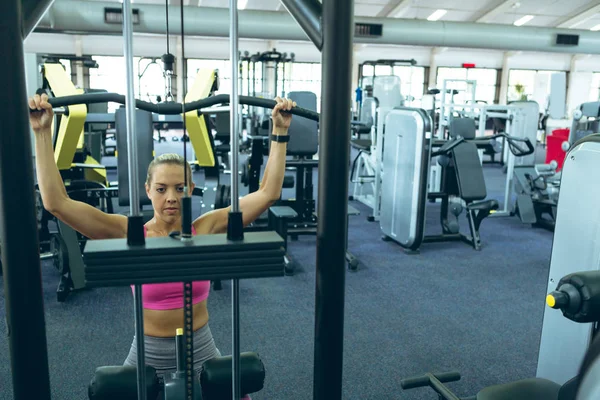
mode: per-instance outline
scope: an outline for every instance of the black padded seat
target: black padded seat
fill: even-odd
[[[467,204],[467,208],[470,210],[476,210],[474,211],[485,210],[495,210],[499,208],[499,204],[497,200],[493,199],[488,199],[490,200],[486,200],[474,202]]]
[[[215,151],[218,153],[229,153],[230,151],[230,145],[228,144],[222,144],[215,146]]]
[[[561,386],[554,382],[540,378],[531,378],[505,384],[490,386],[480,391],[477,395],[476,400],[557,400]]]
[[[362,139],[352,139],[351,142],[352,147],[359,150],[369,151],[372,144],[372,140]]]

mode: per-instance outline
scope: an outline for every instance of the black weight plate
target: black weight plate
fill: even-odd
[[[56,269],[60,274],[64,274],[68,272],[69,268],[68,261],[68,252],[66,244],[64,240],[60,234],[56,233],[51,235],[50,242],[50,252],[56,255],[52,258],[53,264]]]
[[[224,194],[225,186],[223,185],[218,185],[216,189],[216,194],[215,198],[214,209],[219,209],[224,208],[223,204],[224,198]]]
[[[242,168],[241,181],[244,186],[248,186],[249,184],[250,166],[249,159],[246,159],[242,165]]]
[[[35,192],[35,203],[36,217],[38,228],[38,230],[41,229],[44,209],[40,192],[37,189]]]
[[[224,207],[229,207],[231,204],[231,186],[229,185],[226,186],[225,195],[225,203]]]

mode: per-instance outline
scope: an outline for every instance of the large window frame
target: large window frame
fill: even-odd
[[[447,67],[441,66],[437,68],[436,81],[436,86],[439,90],[443,89],[444,80],[450,79],[467,80],[471,80],[476,81],[475,96],[475,101],[483,101],[489,104],[493,104],[497,103],[498,82],[499,70],[494,68],[479,68]],[[471,93],[470,88],[466,88],[466,84],[461,85],[457,81],[450,89],[454,88],[460,91],[454,97],[454,102],[463,104],[467,101],[471,100]]]

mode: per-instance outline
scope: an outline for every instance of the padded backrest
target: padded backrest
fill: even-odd
[[[487,194],[483,171],[476,145],[471,142],[463,141],[452,150],[452,155],[460,197],[468,203],[474,201],[486,199]]]
[[[450,137],[455,138],[459,136],[468,139],[474,139],[476,135],[476,129],[475,120],[471,118],[459,117],[454,117],[450,119],[449,130]]]
[[[377,98],[381,107],[393,108],[403,106],[404,102],[404,99],[401,92],[401,81],[399,77],[394,75],[389,76],[376,76],[373,83],[373,97]]]
[[[599,117],[600,115],[600,102],[587,102],[582,104],[581,103],[580,110],[581,110],[583,115],[589,117]]]
[[[303,117],[294,116],[288,131],[290,138],[287,148],[287,154],[297,156],[312,156],[318,152],[318,123]],[[289,92],[288,98],[296,102],[297,106],[317,112],[317,97],[314,93],[306,91],[299,91],[295,92]]]
[[[228,137],[230,138],[230,112],[220,112],[215,114],[215,120],[216,138],[222,141],[229,142]]]
[[[152,204],[145,194],[145,183],[148,167],[153,158],[153,124],[152,113],[142,110],[136,109],[136,131],[134,143],[137,147],[139,188],[140,192],[140,206]],[[115,124],[117,147],[117,163],[119,195],[119,206],[130,206],[129,188],[127,137],[126,109],[122,107],[115,111]]]
[[[369,126],[373,126],[375,119],[374,111],[375,113],[377,108],[378,103],[376,98],[372,97],[364,97],[361,108],[359,121]]]
[[[104,114],[108,113],[108,103],[93,103],[87,105],[88,109],[88,113],[100,113]],[[96,123],[94,124],[88,124],[89,131],[104,131],[108,129],[108,123]],[[84,92],[87,93],[107,93],[107,90],[101,89],[85,89]]]

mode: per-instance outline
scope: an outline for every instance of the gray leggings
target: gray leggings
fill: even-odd
[[[159,375],[162,375],[176,371],[176,346],[175,337],[164,338],[158,337],[145,336],[145,364],[154,367]],[[194,368],[198,374],[204,362],[208,360],[221,355],[215,344],[211,331],[207,324],[194,332]],[[130,351],[123,365],[136,365],[137,359],[137,352],[136,337],[134,336]]]
[[[175,337],[164,338],[145,336],[145,364],[154,367],[159,375],[164,377],[167,374],[176,371],[176,344]],[[194,368],[197,374],[199,374],[203,363],[212,358],[222,356],[216,346],[209,326],[207,324],[194,332]],[[124,365],[137,365],[137,351],[136,338],[134,334],[134,339]],[[246,395],[242,400],[251,400],[250,396]]]

